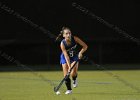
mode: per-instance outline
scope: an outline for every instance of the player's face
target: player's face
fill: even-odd
[[[64,38],[67,39],[71,39],[71,31],[67,29],[65,29],[63,35]]]

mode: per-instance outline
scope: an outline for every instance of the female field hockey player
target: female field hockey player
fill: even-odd
[[[77,60],[82,58],[83,54],[87,49],[88,47],[85,42],[82,41],[79,37],[75,36],[72,35],[71,30],[67,27],[63,27],[61,32],[56,39],[58,39],[63,36],[64,39],[61,41],[60,46],[60,47],[62,51],[60,58],[60,63],[62,66],[64,77],[65,77],[68,72],[73,65]],[[77,77],[78,73],[77,72],[79,63],[77,61],[77,63],[73,69],[71,73],[71,76],[73,80],[73,86],[74,88],[77,87],[78,83],[77,81]],[[71,84],[71,80],[72,79],[68,78],[65,81],[66,86],[67,88],[67,92],[66,90],[65,94],[71,94],[72,92]],[[77,44],[78,44],[83,48],[79,51],[81,52],[76,53]]]

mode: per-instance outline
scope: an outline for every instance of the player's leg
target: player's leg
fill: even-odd
[[[67,86],[67,92],[66,90],[65,94],[71,94],[72,92],[71,84],[71,80],[72,79],[68,78],[65,80],[66,88]],[[64,77],[65,77],[68,72],[68,65],[65,63],[66,64],[62,64],[63,71]]]
[[[79,64],[78,62],[73,69],[71,73],[71,76],[73,80],[73,86],[74,88],[77,87],[78,83],[77,78],[78,74],[77,70],[78,72],[78,68]],[[70,65],[72,66],[76,61],[75,61]]]

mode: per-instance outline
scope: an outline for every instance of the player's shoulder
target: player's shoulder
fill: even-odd
[[[60,43],[60,45],[65,45],[65,39],[62,39]]]
[[[75,38],[79,38],[75,35],[71,36],[74,38],[75,41]]]
[[[73,36],[74,40],[76,41],[80,38],[78,36]]]
[[[62,39],[60,43],[60,44],[64,42],[65,40],[66,39]]]

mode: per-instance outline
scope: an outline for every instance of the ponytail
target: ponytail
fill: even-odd
[[[58,36],[57,36],[55,41],[61,41],[63,33],[62,34],[62,30]]]

